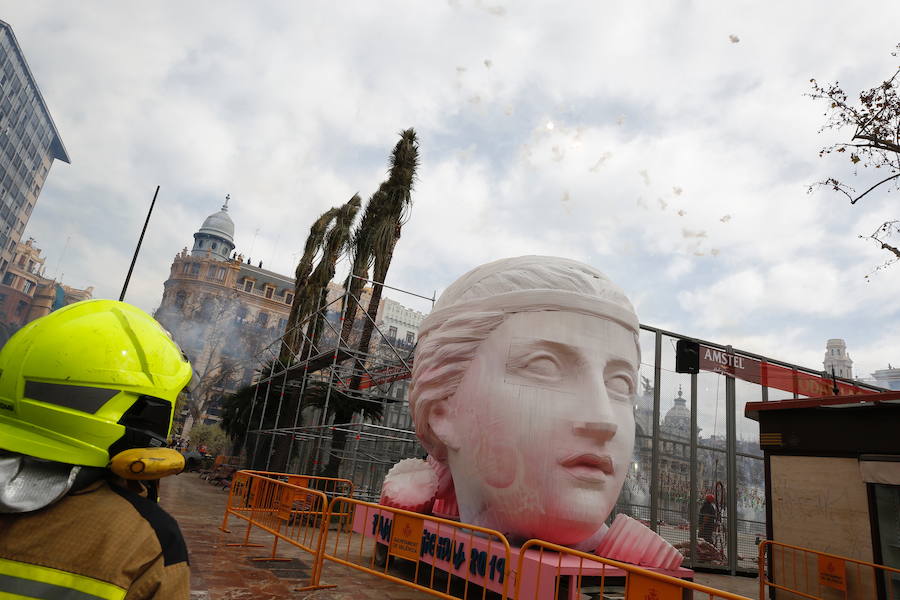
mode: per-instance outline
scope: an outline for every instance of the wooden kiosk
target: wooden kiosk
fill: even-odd
[[[851,396],[835,396],[750,403],[745,408],[746,417],[759,421],[761,446],[764,452],[767,523],[767,536],[769,540],[893,567],[900,567],[900,391]]]

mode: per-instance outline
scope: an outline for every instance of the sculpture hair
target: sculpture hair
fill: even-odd
[[[633,308],[624,294],[602,273],[585,264],[565,258],[538,256],[523,256],[500,260],[480,266],[465,274],[447,288],[436,303],[433,311],[423,322],[420,328],[410,390],[410,409],[416,428],[416,432],[424,448],[439,461],[446,461],[446,449],[430,428],[428,421],[429,412],[434,403],[452,397],[482,342],[504,321],[507,315],[519,312],[552,311],[575,312],[614,320],[633,332],[639,355],[639,324]]]

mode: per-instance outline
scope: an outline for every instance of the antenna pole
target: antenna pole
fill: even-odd
[[[157,197],[160,187],[161,186],[157,185],[151,204],[136,247],[121,293],[119,297],[119,301],[123,301],[141,246]]]

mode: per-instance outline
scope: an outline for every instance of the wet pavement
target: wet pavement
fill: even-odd
[[[326,563],[321,580],[323,584],[333,584],[336,588],[313,591],[295,591],[308,584],[312,562],[310,554],[283,542],[278,544],[278,556],[291,558],[290,562],[252,561],[254,557],[271,555],[273,536],[257,529],[250,536],[250,542],[260,543],[263,547],[234,547],[227,544],[244,542],[247,523],[233,517],[229,520],[230,534],[220,531],[229,492],[198,478],[198,473],[184,473],[161,481],[160,503],[178,522],[187,543],[190,556],[192,600],[271,600],[283,598],[301,600],[418,600],[434,597],[340,565]]]
[[[338,587],[313,591],[296,591],[308,584],[312,561],[310,555],[290,544],[279,543],[277,556],[290,558],[290,562],[252,561],[254,557],[271,555],[273,536],[257,529],[250,536],[250,542],[260,544],[264,547],[237,547],[227,545],[243,542],[247,530],[245,522],[232,517],[229,522],[230,534],[220,531],[229,492],[200,479],[196,473],[184,473],[161,481],[160,504],[177,519],[187,543],[190,557],[192,600],[272,600],[282,598],[300,600],[421,600],[434,596],[370,575],[326,561],[321,581]],[[698,573],[694,580],[699,583],[753,598],[758,597],[758,579]]]

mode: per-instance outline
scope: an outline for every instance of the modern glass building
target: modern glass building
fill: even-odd
[[[54,159],[71,162],[41,93],[9,24],[0,20],[0,277],[4,277],[44,183]]]

